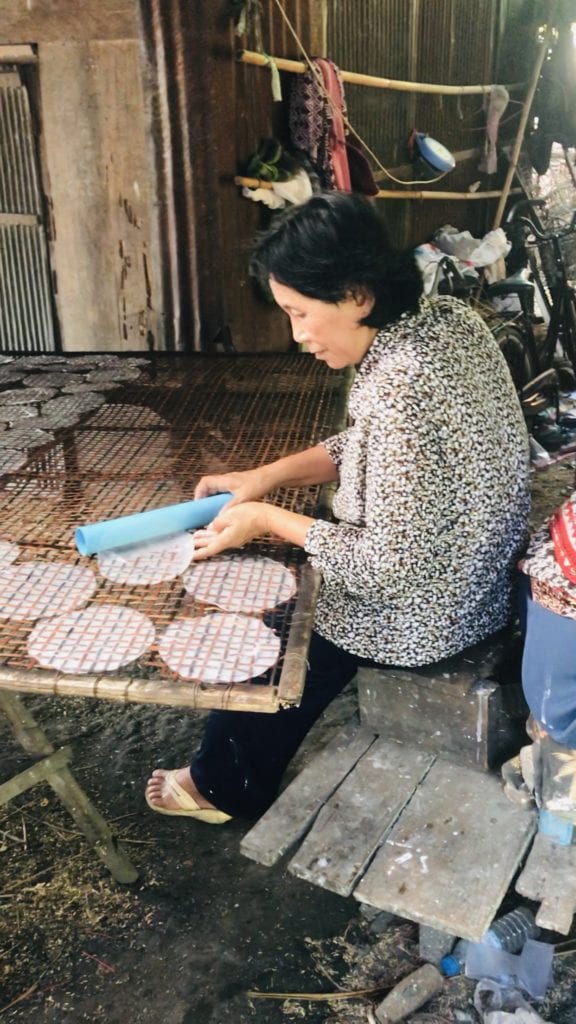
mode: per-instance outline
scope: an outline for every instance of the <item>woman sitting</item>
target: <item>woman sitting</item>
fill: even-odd
[[[160,813],[192,816],[213,823],[262,813],[274,800],[287,764],[316,719],[355,674],[359,664],[422,665],[453,655],[507,625],[511,614],[516,563],[526,539],[529,507],[527,432],[509,372],[493,336],[478,315],[452,297],[426,301],[413,256],[392,250],[376,208],[359,196],[334,192],[314,197],[281,217],[256,243],[251,268],[290,320],[294,339],[331,368],[356,367],[349,399],[350,428],[310,449],[248,471],[203,477],[195,489],[196,498],[230,490],[234,497],[206,531],[197,531],[195,560],[206,559],[270,533],[304,549],[322,579],[301,705],[274,714],[215,711],[208,716],[203,742],[190,767],[154,772],[146,787],[149,806]],[[339,483],[333,506],[335,521],[312,519],[261,500],[279,488],[328,483]]]

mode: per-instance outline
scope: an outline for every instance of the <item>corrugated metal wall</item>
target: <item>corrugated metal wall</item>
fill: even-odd
[[[5,352],[49,352],[55,349],[46,239],[41,221],[42,211],[34,140],[27,94],[16,74],[2,74],[0,78],[0,349]]]
[[[342,69],[395,79],[453,85],[488,84],[494,80],[495,41],[500,9],[500,0],[337,0],[329,6],[327,53]],[[453,152],[464,151],[480,145],[483,135],[482,96],[439,96],[391,91],[346,84],[346,97],[350,121],[386,168],[396,168],[407,163],[407,139],[412,128],[428,133]],[[427,202],[420,205],[393,200],[387,203],[387,211],[395,227],[406,242],[417,242],[428,236],[435,227],[449,220],[458,224],[486,219],[485,204]],[[474,179],[475,164],[461,165],[434,188],[461,190]]]

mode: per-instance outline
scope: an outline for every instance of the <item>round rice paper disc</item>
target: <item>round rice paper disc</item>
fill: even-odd
[[[28,457],[27,453],[16,449],[5,449],[0,451],[0,477],[11,472],[15,472],[21,468],[26,464]]]
[[[42,373],[38,372],[30,375],[26,375],[23,379],[23,383],[26,387],[59,388],[69,383],[70,378],[67,372],[63,370],[52,371],[48,372],[45,369]]]
[[[54,397],[58,393],[55,389],[47,387],[27,387],[27,388],[7,390],[0,392],[0,405],[23,405],[35,402],[46,401]]]
[[[4,566],[9,565],[15,561],[18,556],[20,550],[18,545],[9,541],[0,540],[0,568]]]
[[[2,414],[12,426],[17,425],[22,425],[23,420],[37,419],[39,415],[39,411],[38,406],[32,405],[18,405],[3,409]],[[24,424],[30,426],[36,428],[36,424]]]
[[[62,390],[63,395],[67,395],[96,393],[96,385],[92,385],[83,381],[79,381],[76,383],[70,383],[63,387]],[[112,390],[107,384],[106,389],[107,391]],[[116,386],[120,387],[122,385],[119,384]]]
[[[97,557],[99,571],[105,578],[119,584],[150,585],[171,580],[180,575],[187,569],[191,561],[194,549],[193,534],[183,532],[161,539],[102,552]]]
[[[292,598],[296,590],[296,584],[293,572],[272,559],[235,556],[225,556],[195,564],[183,579],[185,589],[196,601],[228,610],[248,613],[259,612],[272,608]]]
[[[247,616],[217,613],[191,619],[182,619],[171,624],[159,639],[159,652],[162,659],[172,671],[182,678],[199,682],[228,684],[249,680],[260,675],[276,663],[280,652],[280,639],[260,620]]]
[[[67,673],[80,674],[113,671],[136,660],[151,647],[155,639],[154,625],[147,616],[132,609],[110,604],[103,604],[41,621],[33,629],[28,639],[28,652],[43,667]]]
[[[18,621],[56,615],[81,607],[90,599],[96,589],[97,583],[94,573],[88,568],[65,563],[26,562],[21,564],[0,569],[0,619],[13,619]]]
[[[0,447],[4,448],[25,449],[45,445],[54,441],[54,435],[51,433],[38,428],[16,427],[3,432],[0,436]]]
[[[125,404],[113,403],[100,409],[87,419],[87,425],[93,428],[111,428],[132,429],[158,427],[166,428],[170,425],[159,414],[145,406],[137,406]]]
[[[88,382],[97,386],[104,386],[110,383],[121,382],[131,382],[140,378],[141,372],[137,367],[131,366],[121,366],[116,368],[104,369],[92,371],[88,373],[87,378]]]

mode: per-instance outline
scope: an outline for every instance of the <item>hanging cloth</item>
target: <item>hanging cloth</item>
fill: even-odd
[[[351,183],[346,144],[346,132],[344,118],[346,109],[343,84],[339,70],[333,62],[319,57],[316,62],[320,69],[324,80],[324,87],[329,98],[328,104],[331,114],[331,128],[329,144],[330,159],[335,189],[351,192]]]
[[[320,179],[323,188],[351,191],[350,175],[346,151],[344,119],[346,115],[346,110],[343,86],[339,70],[333,62],[324,58],[313,58],[312,62],[318,72],[308,69],[304,74],[296,76],[291,90],[289,112],[289,123],[292,145],[306,153]],[[316,74],[320,76],[325,88],[320,88]]]
[[[479,170],[488,174],[494,174],[497,169],[497,150],[496,146],[500,119],[509,102],[509,94],[506,88],[500,85],[493,85],[488,98],[486,122],[486,136],[484,146],[484,153],[479,165]]]

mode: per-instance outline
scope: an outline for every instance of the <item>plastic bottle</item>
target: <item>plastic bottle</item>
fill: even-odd
[[[530,908],[523,906],[519,906],[494,922],[483,937],[482,942],[493,947],[512,953],[519,952],[528,938],[534,938],[540,933],[536,924],[534,915]]]
[[[440,963],[440,969],[445,977],[454,977],[464,972],[466,956],[466,952],[469,945],[468,941],[464,939],[459,939],[451,952],[442,957]]]
[[[443,979],[436,967],[428,963],[421,967],[400,981],[384,999],[375,1010],[375,1018],[379,1024],[393,1024],[402,1020],[440,992],[443,986]]]
[[[528,907],[520,906],[492,923],[490,927],[481,940],[481,944],[510,953],[518,953],[523,947],[527,939],[536,937],[539,932],[533,913]],[[446,977],[452,977],[464,972],[466,954],[469,944],[465,939],[459,939],[451,953],[444,955],[440,962],[440,968]]]

